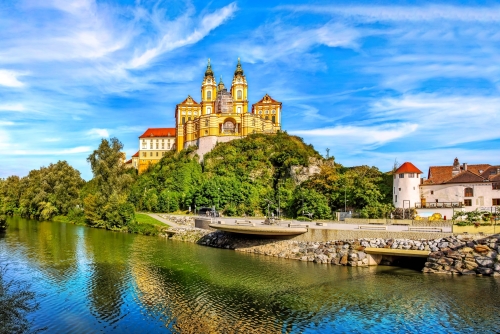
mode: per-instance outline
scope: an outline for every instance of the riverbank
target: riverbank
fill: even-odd
[[[174,240],[192,242],[211,247],[235,250],[236,251],[316,263],[357,267],[381,264],[386,265],[403,265],[419,261],[403,256],[396,256],[372,255],[365,252],[365,248],[380,248],[398,250],[408,250],[429,251],[429,256],[420,261],[420,269],[425,273],[460,275],[486,275],[500,277],[500,235],[495,235],[486,237],[465,235],[451,236],[429,240],[425,239],[367,238],[323,241],[311,241],[283,240],[272,238],[261,238],[250,236],[245,236],[218,231],[211,231],[190,227],[171,229],[169,233],[161,234],[165,237],[170,237]]]

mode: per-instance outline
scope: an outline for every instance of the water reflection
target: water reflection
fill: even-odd
[[[33,286],[48,296],[40,301],[41,309],[34,314],[35,323],[56,332],[75,332],[88,331],[208,333],[251,333],[374,332],[378,331],[447,333],[452,332],[482,331],[500,327],[499,279],[426,275],[411,270],[391,267],[352,268],[313,264],[210,248],[152,237],[137,236],[63,224],[31,222],[17,218],[0,242],[0,262],[16,262],[18,277],[34,277]]]

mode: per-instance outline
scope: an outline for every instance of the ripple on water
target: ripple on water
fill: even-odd
[[[36,291],[42,308],[33,315],[36,329],[47,327],[49,332],[122,332],[229,333],[365,333],[390,331],[396,333],[434,333],[483,332],[500,327],[500,303],[498,299],[500,280],[487,278],[455,278],[424,275],[410,270],[386,267],[370,268],[349,268],[314,264],[216,249],[150,237],[135,236],[68,225],[58,230],[59,225],[25,221],[21,227],[0,240],[0,263],[10,262],[13,269],[11,276],[31,281]]]

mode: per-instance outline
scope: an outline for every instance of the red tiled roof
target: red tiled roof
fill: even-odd
[[[482,182],[486,179],[468,170],[460,173],[454,176],[450,179],[445,182],[446,183],[459,183],[478,182]]]
[[[124,163],[126,164],[131,164],[132,163],[132,159],[129,159],[129,160]]]
[[[139,138],[158,137],[175,137],[176,133],[176,129],[174,128],[148,128],[145,133],[140,136]]]
[[[139,157],[139,151],[135,153],[132,157],[132,158],[135,157]]]
[[[405,162],[394,172],[395,174],[408,173],[413,173],[422,174],[422,171],[421,171],[415,166],[410,162]]]
[[[467,171],[463,171],[463,165],[460,165],[460,172],[454,176],[453,173],[453,166],[433,166],[429,167],[428,179],[424,181],[424,184],[440,184],[450,182],[450,183],[459,182],[478,182],[480,178],[483,181],[485,177],[480,174],[484,173],[491,165],[487,164],[477,164],[475,165],[467,165]],[[468,176],[458,177],[466,172]],[[472,181],[473,178],[477,181]],[[473,176],[474,174],[477,178]]]

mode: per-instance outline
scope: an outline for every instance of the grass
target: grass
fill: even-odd
[[[150,224],[156,226],[165,227],[169,227],[168,225],[146,214],[140,213],[136,213],[135,215],[136,221],[140,224]]]

